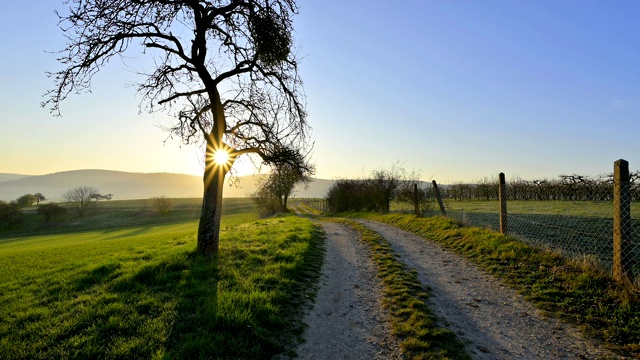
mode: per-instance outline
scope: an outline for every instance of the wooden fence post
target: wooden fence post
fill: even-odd
[[[414,191],[413,195],[414,209],[414,213],[416,217],[421,217],[420,208],[418,198],[418,187],[417,183],[414,183]]]
[[[631,220],[630,205],[631,201],[630,194],[630,184],[629,165],[627,161],[620,159],[614,163],[614,216],[613,223],[614,227],[613,232],[613,275],[615,280],[621,282],[626,282],[629,280],[630,268],[629,258],[624,252],[629,250],[631,243]]]
[[[507,206],[506,187],[505,174],[500,172],[499,177],[499,194],[500,210],[500,231],[503,235],[507,233]]]
[[[436,182],[435,180],[432,180],[432,182],[434,190],[438,203],[440,210],[443,216],[446,216],[446,210]]]

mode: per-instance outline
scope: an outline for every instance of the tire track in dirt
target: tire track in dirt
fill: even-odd
[[[377,271],[365,246],[361,243],[357,232],[341,224],[326,222],[321,222],[326,235],[326,252],[319,287],[313,307],[303,320],[308,326],[303,334],[304,342],[295,350],[299,359],[402,359],[398,339],[391,335],[388,316],[382,308],[382,284],[376,276]]]
[[[431,288],[429,306],[437,317],[442,320],[442,325],[454,331],[466,343],[466,351],[475,359],[622,359],[593,341],[584,338],[576,328],[555,318],[545,317],[536,309],[513,290],[507,287],[497,279],[488,275],[466,260],[434,243],[429,242],[414,234],[378,222],[362,220],[363,224],[387,239],[402,262],[417,270],[419,279],[423,285]]]

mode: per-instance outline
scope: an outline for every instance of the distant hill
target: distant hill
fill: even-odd
[[[14,200],[23,194],[43,193],[48,200],[56,201],[61,199],[64,192],[73,187],[85,185],[94,186],[103,194],[113,193],[115,199],[144,199],[163,195],[171,198],[186,197],[202,197],[203,189],[202,178],[198,176],[168,173],[134,173],[104,170],[75,170],[35,176],[29,176],[13,174],[0,174],[0,200],[7,201]],[[224,192],[224,197],[247,197],[256,190],[256,182],[267,175],[240,176],[239,187],[225,185]],[[294,197],[323,197],[333,180],[315,179],[306,189],[300,187],[295,191]]]
[[[23,178],[29,177],[30,175],[9,174],[7,173],[0,173],[0,182],[16,180]]]

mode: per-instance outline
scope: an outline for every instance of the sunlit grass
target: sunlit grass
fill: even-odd
[[[70,358],[90,359],[101,358],[253,358],[266,358],[288,348],[286,344],[301,331],[300,302],[310,297],[322,258],[320,232],[309,220],[293,217],[287,217],[256,221],[245,213],[223,216],[219,257],[216,263],[194,253],[197,221],[193,220],[154,226],[141,226],[17,237],[0,242],[0,357],[4,359]]]

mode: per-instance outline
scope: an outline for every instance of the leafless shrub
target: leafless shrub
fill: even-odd
[[[153,209],[157,212],[161,214],[165,214],[167,213],[172,209],[173,205],[173,200],[168,198],[166,198],[163,194],[163,196],[151,198],[151,205]]]

